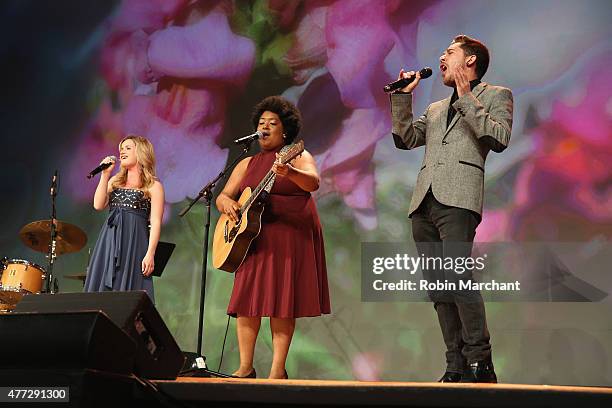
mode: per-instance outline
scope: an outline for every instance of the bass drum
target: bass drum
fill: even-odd
[[[3,259],[2,272],[0,280],[0,304],[9,305],[14,305],[19,302],[25,294],[36,293],[40,293],[43,286],[43,281],[46,277],[46,272],[44,268],[36,264],[26,260],[16,259]]]
[[[10,304],[0,303],[0,314],[4,314],[12,312],[15,309],[16,305],[14,304]]]

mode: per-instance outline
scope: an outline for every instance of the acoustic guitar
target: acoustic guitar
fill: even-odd
[[[274,174],[271,168],[253,192],[250,187],[245,188],[238,200],[240,208],[237,212],[239,220],[235,223],[225,214],[221,214],[216,225],[213,240],[213,267],[232,273],[239,267],[245,258],[251,243],[259,234],[261,229],[261,219],[268,193],[265,188],[269,183],[273,183]],[[277,162],[286,164],[301,154],[304,149],[304,144],[301,140],[280,154]]]

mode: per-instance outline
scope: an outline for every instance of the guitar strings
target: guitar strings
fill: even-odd
[[[275,173],[269,170],[257,187],[253,193],[245,203],[245,204],[239,208],[240,214],[249,209],[255,199],[268,184],[271,180],[271,178],[275,177]],[[291,160],[283,161],[289,156],[291,156],[291,150],[295,149],[297,146],[300,151],[304,147],[298,147],[301,144],[299,143],[293,145],[284,153],[284,157],[279,158],[282,164]]]

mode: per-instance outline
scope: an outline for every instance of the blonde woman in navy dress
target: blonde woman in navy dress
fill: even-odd
[[[119,172],[111,177],[115,163],[103,171],[94,196],[93,206],[98,212],[110,207],[109,215],[103,226],[90,260],[85,286],[85,292],[145,290],[154,302],[153,284],[151,275],[154,268],[154,256],[159,239],[164,205],[164,190],[155,173],[155,156],[152,144],[145,137],[130,135],[122,140],[119,146],[120,166]],[[110,157],[105,157],[101,163],[113,162]]]

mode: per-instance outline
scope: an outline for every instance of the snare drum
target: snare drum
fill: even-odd
[[[9,304],[17,304],[25,294],[32,293],[40,293],[45,277],[45,269],[37,264],[25,260],[17,259],[8,259],[4,261],[0,283],[0,303]]]

